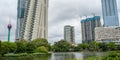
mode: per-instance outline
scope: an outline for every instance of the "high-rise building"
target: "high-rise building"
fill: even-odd
[[[103,14],[104,26],[119,26],[119,24],[118,13],[116,0],[102,0],[102,10]]]
[[[74,27],[69,25],[66,25],[64,28],[64,39],[68,42],[72,44],[76,43],[75,42],[75,36]]]
[[[81,21],[82,35],[82,42],[85,43],[89,43],[93,41],[95,41],[95,32],[94,31],[95,27],[100,27],[101,26],[100,17],[101,16],[95,16],[92,18],[88,18],[84,19]]]
[[[17,13],[17,22],[16,35],[16,39],[20,39],[21,37],[21,32],[22,26],[24,19],[25,10],[26,6],[25,8],[26,2],[28,0],[18,0],[18,4]]]
[[[20,36],[22,39],[31,40],[38,38],[43,38],[47,39],[48,37],[48,0],[26,0],[25,8],[24,15],[24,20],[23,20],[21,29],[20,33],[21,35]]]

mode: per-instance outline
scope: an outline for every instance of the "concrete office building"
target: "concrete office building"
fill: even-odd
[[[31,40],[38,38],[43,38],[47,39],[48,37],[48,0],[26,0],[25,10],[23,24],[22,23],[22,28],[20,32],[21,32],[21,36],[20,36],[22,39]]]
[[[64,28],[64,39],[68,42],[72,44],[75,44],[75,36],[74,27],[72,26],[66,25]]]
[[[95,38],[96,42],[106,42],[104,43],[114,42],[115,44],[119,44],[120,42],[120,27],[96,27],[95,30]]]
[[[119,24],[118,13],[116,0],[102,0],[102,10],[103,14],[104,26],[119,26]]]
[[[81,22],[82,36],[82,42],[85,43],[89,43],[93,41],[95,41],[95,32],[94,31],[95,27],[100,27],[101,26],[100,17],[101,16],[93,16],[95,17],[83,19]]]

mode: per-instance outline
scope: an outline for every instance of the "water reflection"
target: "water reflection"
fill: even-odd
[[[75,58],[75,54],[73,53],[53,53],[52,56],[51,60],[69,60]]]
[[[64,52],[59,52],[61,53],[52,53],[52,55],[50,56],[44,56],[46,55],[42,56],[43,55],[39,56],[35,56],[23,57],[4,57],[3,60],[74,60],[72,59],[81,60],[86,60],[87,57],[98,55],[100,56],[104,54],[101,52],[66,52],[68,53]]]
[[[75,52],[72,52],[68,53],[53,53],[52,55],[52,59],[50,60],[69,60],[73,59],[80,60],[84,60],[89,57],[97,55],[96,54],[96,52],[79,52],[81,53]]]

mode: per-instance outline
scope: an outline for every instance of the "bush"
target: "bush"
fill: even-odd
[[[52,46],[52,50],[55,52],[66,52],[70,51],[71,46],[70,43],[69,43],[64,40],[60,40],[62,41],[54,42],[56,43]]]
[[[109,52],[104,56],[103,56],[102,60],[120,60],[119,56],[120,58],[120,52],[114,51],[113,52]]]
[[[30,42],[28,44],[27,42],[26,51],[28,53],[33,53],[35,48],[34,44]]]
[[[51,47],[47,40],[42,38],[38,38],[33,40],[32,39],[31,44],[32,42],[36,49],[37,48],[41,46],[42,46],[46,47],[49,51]]]
[[[89,57],[85,60],[100,60],[102,59],[98,56],[92,56],[94,57]]]
[[[48,51],[46,47],[42,46],[40,47],[38,47],[35,51],[35,52],[44,53],[48,53]]]
[[[106,53],[104,54],[106,55],[101,56],[97,56],[89,57],[85,60],[120,60],[119,56],[120,58],[120,51],[111,51]]]
[[[0,41],[0,56],[2,56],[2,52],[1,45],[1,39]]]
[[[16,51],[17,47],[16,43],[8,42],[3,42],[1,43],[2,55],[8,53],[14,53]]]
[[[17,41],[15,42],[17,46],[17,50],[16,53],[25,53],[26,51],[27,41],[25,40],[19,40],[21,41]]]

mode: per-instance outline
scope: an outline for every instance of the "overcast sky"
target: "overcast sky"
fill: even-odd
[[[76,43],[81,43],[82,38],[81,37],[81,26],[80,21],[86,17],[84,16],[92,17],[93,13],[95,13],[95,15],[102,16],[101,1],[102,0],[49,0],[49,17],[48,21],[49,25],[48,32],[49,32],[48,34],[49,38],[48,41],[52,43],[53,43],[60,40],[64,38],[64,26],[66,25],[70,25],[75,27],[75,39]],[[15,31],[16,27],[17,15],[17,0],[0,0],[0,40],[5,41],[7,41],[7,24],[9,23],[9,19],[10,21],[13,26],[11,32],[11,41],[15,41]],[[120,10],[119,8],[120,6],[120,0],[117,1],[118,6],[118,10]]]

